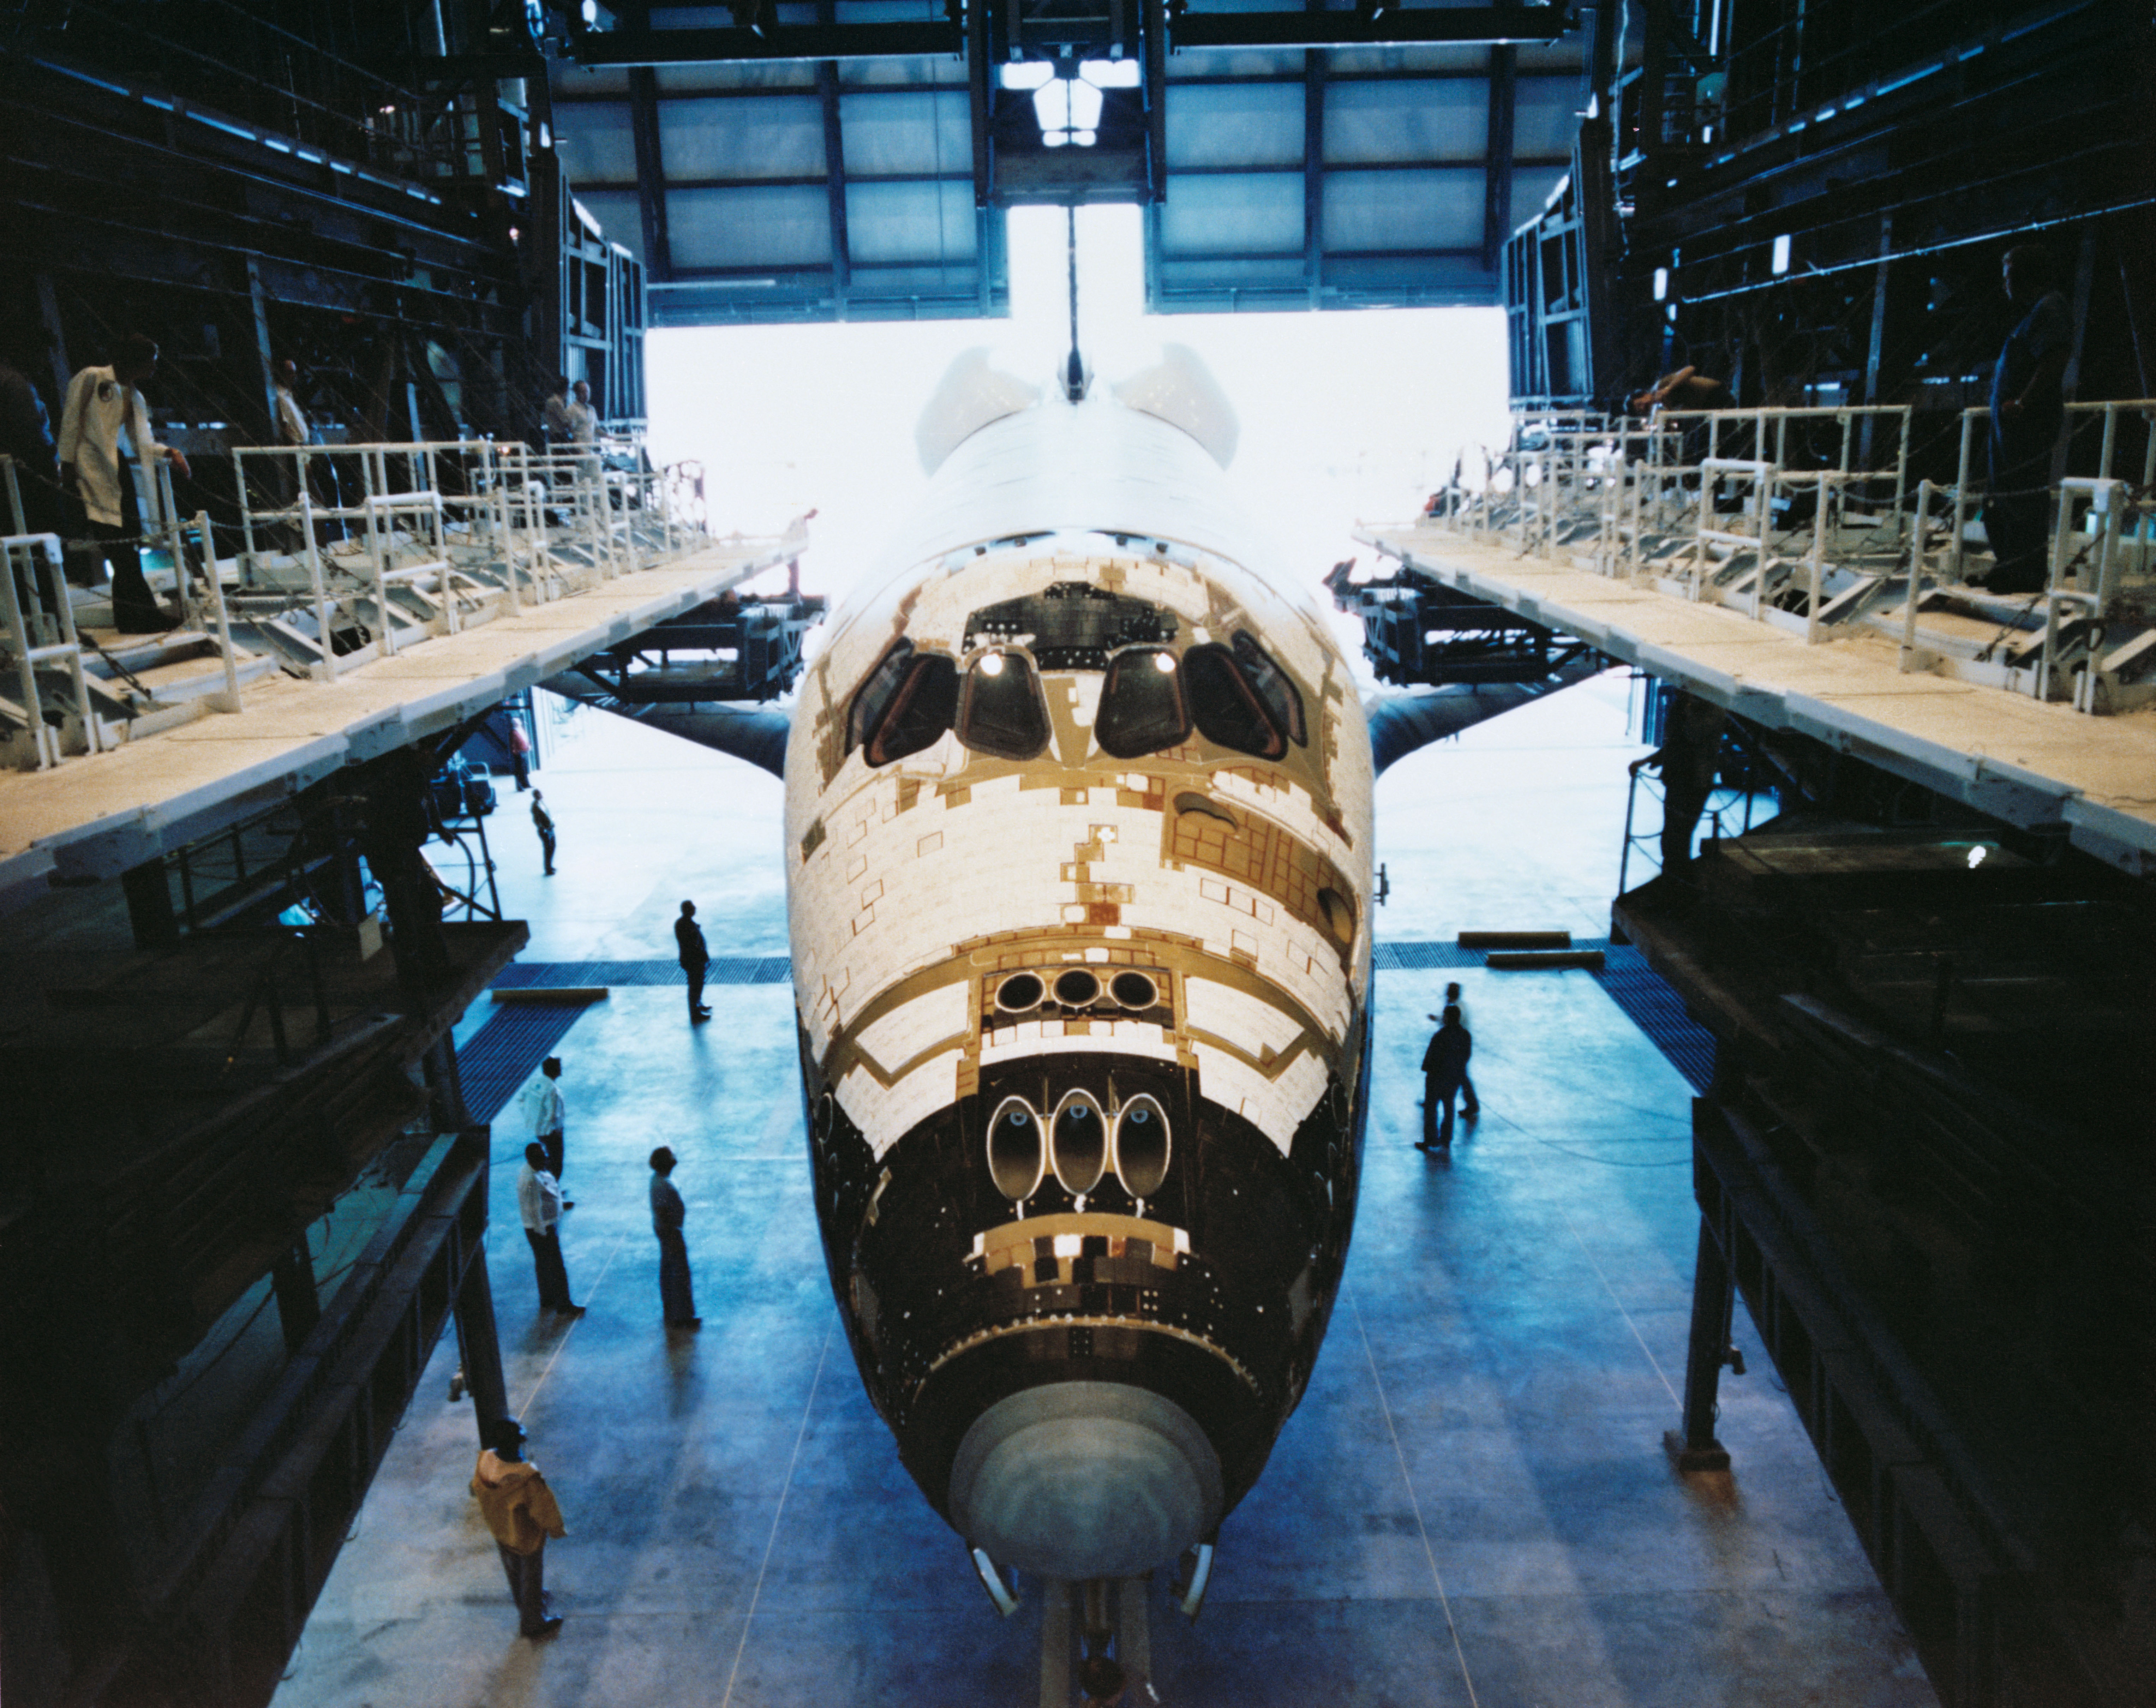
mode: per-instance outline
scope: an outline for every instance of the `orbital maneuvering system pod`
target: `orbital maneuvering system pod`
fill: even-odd
[[[918,444],[932,476],[926,503],[804,676],[785,760],[789,926],[817,1210],[830,1275],[862,1377],[918,1485],[983,1563],[1066,1581],[1132,1578],[1204,1546],[1258,1475],[1316,1361],[1351,1237],[1369,1079],[1373,762],[1358,690],[1313,598],[1271,562],[1263,525],[1242,512],[1221,476],[1236,436],[1234,413],[1196,356],[1172,346],[1162,363],[1121,385],[1028,386],[973,352],[956,363],[923,416]]]

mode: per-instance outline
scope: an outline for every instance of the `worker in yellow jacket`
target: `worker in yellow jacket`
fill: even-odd
[[[521,1635],[534,1639],[552,1635],[562,1623],[561,1616],[552,1613],[544,1586],[544,1550],[547,1538],[567,1534],[555,1496],[537,1468],[522,1457],[526,1433],[515,1419],[492,1420],[482,1433],[487,1444],[479,1455],[471,1487],[489,1529],[495,1538],[521,1621]]]

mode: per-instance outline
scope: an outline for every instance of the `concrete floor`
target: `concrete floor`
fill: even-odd
[[[1686,1085],[1585,974],[1383,973],[1374,1109],[1356,1244],[1322,1360],[1260,1485],[1224,1525],[1210,1596],[1194,1628],[1154,1598],[1152,1654],[1161,1699],[1178,1705],[1922,1705],[1935,1700],[1741,1309],[1737,1335],[1753,1373],[1725,1382],[1721,1427],[1734,1474],[1680,1480],[1660,1446],[1677,1414],[1697,1216],[1689,1197]],[[1028,1705],[1036,1693],[1039,1598],[998,1621],[951,1534],[908,1481],[856,1378],[828,1292],[808,1195],[787,986],[716,987],[717,1023],[690,1033],[676,990],[619,988],[566,1039],[567,1264],[583,1320],[541,1318],[513,1200],[514,1104],[498,1126],[491,1264],[512,1397],[571,1531],[548,1554],[562,1634],[543,1646],[520,1640],[495,1556],[465,1489],[475,1448],[470,1406],[444,1401],[455,1348],[439,1350],[295,1658],[280,1708],[886,1703]],[[775,781],[639,730],[598,726],[552,755],[542,782],[562,825],[562,876],[540,880],[536,845],[513,812],[495,821],[505,900],[531,918],[533,959],[660,957],[679,900],[698,899],[720,955],[783,947]],[[1584,687],[1402,762],[1380,785],[1381,851],[1396,889],[1379,935],[1423,940],[1490,924],[1604,931],[1625,808],[1622,678]],[[1467,985],[1486,1116],[1446,1165],[1415,1153],[1417,1059],[1447,977]],[[660,1326],[643,1157],[662,1140],[678,1151],[703,1331],[669,1340]]]

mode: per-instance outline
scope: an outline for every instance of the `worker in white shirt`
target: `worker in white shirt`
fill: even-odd
[[[531,1118],[535,1141],[547,1154],[547,1166],[557,1182],[562,1174],[565,1159],[565,1102],[558,1085],[562,1064],[557,1056],[548,1056],[542,1064],[542,1077],[533,1083],[526,1104]],[[574,1208],[574,1201],[564,1199],[564,1208]]]
[[[276,427],[280,444],[289,447],[304,446],[314,443],[311,423],[295,398],[298,373],[295,362],[288,358],[277,362],[275,369]]]
[[[559,1240],[559,1224],[563,1204],[557,1180],[547,1167],[547,1156],[542,1146],[536,1141],[526,1146],[525,1166],[520,1172],[517,1189],[521,1218],[532,1250],[540,1308],[579,1316],[584,1310],[572,1302]]]
[[[591,389],[588,381],[578,380],[573,386],[572,398],[567,408],[571,440],[578,445],[595,444],[598,435],[598,417],[591,403]]]
[[[138,553],[145,516],[161,521],[157,485],[151,481],[146,506],[137,482],[146,464],[168,459],[183,477],[192,474],[185,457],[154,439],[141,389],[155,375],[158,355],[157,344],[139,333],[124,339],[110,366],[85,367],[73,377],[66,399],[58,449],[62,483],[82,503],[88,526],[92,561],[101,581],[104,566],[110,566],[114,625],[123,633],[156,633],[176,627],[182,618],[161,608],[144,577]]]

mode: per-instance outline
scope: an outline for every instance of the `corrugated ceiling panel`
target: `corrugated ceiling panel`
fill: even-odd
[[[1485,200],[1485,173],[1478,167],[1381,172],[1332,172],[1326,176],[1323,213],[1323,242],[1327,251],[1465,249],[1482,241]]]
[[[570,100],[603,95],[626,95],[629,85],[628,72],[624,67],[578,68],[558,61],[555,68],[554,90],[557,98]]]
[[[972,150],[970,110],[964,92],[931,92],[925,90],[916,93],[842,94],[839,101],[845,170],[849,175],[970,173]]]
[[[1204,285],[1235,287],[1269,286],[1306,286],[1301,255],[1277,258],[1255,258],[1245,259],[1169,259],[1166,264],[1173,269],[1173,282],[1178,285]]]
[[[1548,198],[1566,176],[1567,167],[1524,167],[1516,169],[1512,176],[1512,221],[1515,229],[1539,216]]]
[[[1204,167],[1300,166],[1304,151],[1304,96],[1300,85],[1260,84],[1185,86],[1169,85],[1167,96],[1168,159],[1171,171]]]
[[[1520,78],[1515,86],[1515,153],[1519,156],[1568,156],[1580,121],[1581,94],[1578,78]]]
[[[1166,254],[1214,251],[1301,253],[1303,244],[1303,190],[1301,173],[1294,172],[1171,177],[1169,192],[1161,211],[1162,244]]]
[[[940,85],[965,90],[968,81],[966,64],[962,59],[940,57],[854,60],[842,64],[842,80],[848,87],[869,85],[911,87]]]
[[[637,178],[629,106],[624,103],[578,103],[557,110],[557,154],[572,184],[598,182],[632,182]]]
[[[828,197],[822,185],[669,191],[668,198],[670,233],[674,264],[681,269],[782,267],[828,264],[831,258]]]
[[[1430,45],[1378,49],[1353,48],[1332,50],[1327,62],[1334,72],[1344,74],[1381,73],[1486,70],[1489,64],[1489,50],[1486,47],[1459,45]]]
[[[589,191],[574,189],[573,180],[572,187],[578,200],[599,221],[607,240],[620,244],[641,260],[644,259],[639,197],[634,190]]]
[[[1327,165],[1378,162],[1404,160],[1468,162],[1483,158],[1488,139],[1487,85],[1480,80],[1456,79],[1441,80],[1333,84],[1326,90],[1324,157]]]
[[[654,67],[657,88],[663,94],[726,93],[763,90],[815,88],[815,69],[812,64],[787,61],[752,62],[697,63]]]
[[[856,264],[971,261],[974,252],[976,225],[971,182],[851,183],[847,191],[848,250]]]
[[[775,95],[752,100],[670,99],[660,104],[662,150],[669,180],[794,177],[822,174],[825,168],[821,103],[813,96]]]
[[[1581,29],[1551,44],[1520,44],[1516,50],[1516,66],[1521,73],[1572,70],[1576,82],[1583,64],[1588,32]],[[1584,106],[1584,94],[1579,100]]]
[[[1179,76],[1256,78],[1285,75],[1301,77],[1305,59],[1301,49],[1199,49],[1176,53],[1168,60],[1168,74],[1171,84]]]

